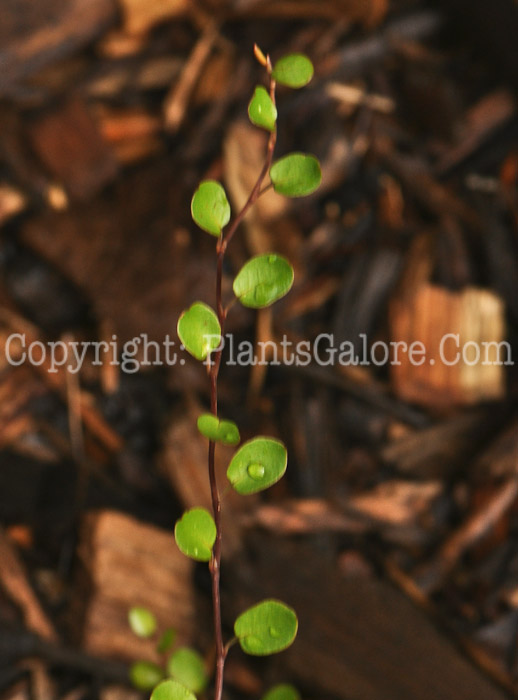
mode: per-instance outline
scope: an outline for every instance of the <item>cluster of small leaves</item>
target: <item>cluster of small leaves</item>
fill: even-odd
[[[151,700],[196,700],[196,696],[192,693],[183,685],[179,682],[171,679],[158,683],[151,696]],[[279,684],[269,689],[262,697],[261,700],[301,700],[300,694],[295,687],[290,684]]]
[[[175,651],[171,652],[175,642],[176,634],[174,628],[168,628],[159,636],[155,646],[157,652],[165,657],[162,665],[143,660],[133,664],[130,670],[130,679],[133,685],[140,690],[147,691],[160,687],[164,683],[172,683],[176,693],[175,697],[187,700],[194,699],[194,694],[201,693],[205,688],[208,682],[208,677],[203,659],[197,651],[188,647],[178,647]],[[145,607],[134,607],[129,611],[128,619],[132,632],[142,638],[151,638],[157,635],[157,623],[155,615]],[[172,698],[169,694],[163,698]]]
[[[234,623],[235,638],[246,653],[258,656],[270,655],[286,649],[296,637],[298,623],[295,611],[280,601],[268,598],[241,613]],[[272,486],[284,475],[287,464],[287,450],[281,441],[270,437],[258,436],[241,445],[228,465],[227,478],[233,489],[243,495],[255,494]],[[235,277],[232,287],[236,300],[246,307],[256,309],[266,308],[287,294],[293,284],[294,272],[290,263],[282,256],[272,252],[256,256],[244,264]],[[313,67],[310,60],[300,53],[285,56],[272,66],[269,59],[256,46],[254,55],[269,73],[269,90],[262,85],[256,86],[248,108],[249,118],[253,124],[269,132],[273,149],[277,124],[277,110],[275,102],[275,83],[294,88],[304,87],[313,77]],[[203,302],[197,301],[181,314],[177,328],[179,337],[185,349],[197,360],[210,362],[210,356],[220,348],[222,331],[220,320],[224,318]],[[268,160],[269,187],[278,193],[293,198],[309,195],[317,189],[321,180],[320,164],[313,155],[299,152],[286,155],[275,162]],[[211,562],[217,535],[217,527],[212,515],[204,508],[196,507],[185,512],[175,525],[175,539],[180,550],[195,561]],[[225,190],[221,184],[212,179],[201,182],[192,199],[191,212],[193,220],[202,230],[219,239],[224,239],[226,226],[231,220],[232,212]],[[193,669],[193,660],[185,650],[176,663],[167,663],[170,680],[162,680],[153,693],[152,700],[192,700],[193,684],[186,669],[185,660],[191,658],[187,668]],[[200,433],[210,441],[235,446],[241,441],[239,429],[233,421],[208,413],[200,416],[197,423]],[[262,700],[301,700],[293,686],[281,685],[271,689]]]
[[[165,655],[169,653],[162,666],[152,662],[142,660],[133,664],[130,670],[130,680],[137,689],[145,691],[152,690],[151,700],[196,700],[196,696],[204,692],[208,682],[208,676],[203,659],[197,651],[188,647],[179,647],[170,654],[177,634],[173,628],[168,628],[160,635],[156,644],[156,649],[159,654]],[[272,630],[276,648],[284,642],[288,646],[292,628],[296,630],[297,621],[294,611],[271,599],[255,606],[241,615],[236,621],[235,627],[243,637],[249,653],[254,654],[254,644],[271,644]],[[128,615],[128,621],[134,634],[142,638],[150,638],[156,636],[157,622],[155,615],[148,609],[143,607],[132,607]],[[298,691],[291,684],[280,684],[271,688],[260,700],[301,700]],[[254,635],[245,635],[248,629],[254,629]]]
[[[233,289],[236,298],[246,307],[258,309],[267,307],[284,296],[292,286],[294,275],[292,265],[282,256],[271,253],[254,257],[243,266],[234,280]],[[270,184],[276,192],[289,197],[302,197],[315,191],[321,183],[321,170],[318,160],[312,155],[298,152],[286,155],[272,164],[269,172]],[[195,302],[190,308],[182,313],[178,323],[178,334],[186,350],[198,360],[204,360],[219,347],[221,340],[221,329],[216,313],[203,302]],[[213,179],[201,182],[192,199],[191,208],[192,218],[199,227],[210,234],[219,238],[231,217],[231,208],[224,187]],[[271,77],[278,83],[294,88],[301,88],[312,79],[313,67],[310,60],[302,54],[293,54],[282,58],[271,68]],[[276,131],[277,111],[273,99],[264,86],[257,86],[249,105],[249,116],[253,124],[270,132]],[[267,60],[259,49],[256,55],[265,66]]]

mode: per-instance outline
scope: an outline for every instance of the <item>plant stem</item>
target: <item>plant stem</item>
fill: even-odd
[[[262,193],[261,186],[272,165],[274,151],[277,137],[276,129],[270,133],[267,148],[265,162],[258,178],[244,206],[234,219],[226,233],[221,237],[218,249],[218,264],[220,258],[222,259],[229,244],[237,229],[247,213]],[[272,78],[270,82],[270,96],[275,106],[275,82]]]
[[[263,182],[271,167],[276,141],[276,129],[269,136],[264,165],[254,186],[245,204],[231,223],[227,231],[221,234],[217,248],[216,301],[217,316],[220,324],[222,341],[219,348],[214,353],[214,357],[209,368],[211,411],[216,417],[218,414],[218,376],[221,363],[226,312],[223,306],[222,293],[223,265],[226,250],[231,240],[248,211],[267,188],[261,189]],[[221,521],[221,500],[217,483],[215,468],[215,442],[210,440],[208,454],[208,467],[213,514],[216,530],[216,538],[213,549],[213,554],[210,564],[212,587],[213,616],[216,651],[216,670],[214,696],[214,700],[222,700],[224,667],[228,648],[223,642],[221,609],[220,580],[222,532]],[[275,105],[275,81],[270,77],[270,83],[269,90],[271,99]]]

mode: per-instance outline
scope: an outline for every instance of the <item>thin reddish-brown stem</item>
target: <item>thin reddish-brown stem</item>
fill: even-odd
[[[218,487],[215,469],[215,442],[209,441],[208,467],[213,514],[216,527],[216,535],[210,567],[212,586],[213,616],[216,653],[216,666],[214,700],[222,700],[224,667],[228,648],[223,642],[221,610],[220,581],[222,533],[221,520],[221,499]],[[221,335],[223,340],[226,315],[226,311],[223,305],[222,292],[223,266],[225,253],[230,242],[247,213],[260,196],[268,187],[262,189],[263,182],[271,168],[276,141],[276,131],[272,131],[269,137],[264,164],[256,182],[245,204],[219,239],[217,249],[216,294],[216,310],[221,329]],[[217,416],[218,412],[218,378],[221,362],[223,346],[223,341],[214,353],[209,371],[210,384],[211,412]],[[275,81],[270,78],[270,96],[275,105]]]

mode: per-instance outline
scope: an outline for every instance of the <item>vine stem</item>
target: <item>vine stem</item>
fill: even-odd
[[[217,316],[221,329],[221,343],[214,353],[214,357],[209,366],[211,412],[216,416],[218,415],[218,377],[222,358],[224,329],[227,312],[223,306],[222,291],[223,267],[225,253],[230,242],[248,211],[268,187],[261,189],[263,182],[271,167],[276,143],[276,129],[269,135],[264,165],[246,202],[229,226],[227,231],[222,233],[217,246],[216,303]],[[213,515],[216,528],[216,535],[210,567],[212,587],[213,616],[216,653],[216,666],[214,700],[222,700],[224,666],[229,646],[223,643],[220,586],[221,552],[222,545],[221,500],[215,470],[215,442],[210,440],[208,454],[208,468]],[[267,67],[269,75],[269,92],[275,106],[275,82],[271,76],[271,65],[268,59]]]

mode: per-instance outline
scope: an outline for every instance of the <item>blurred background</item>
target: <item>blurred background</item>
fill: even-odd
[[[126,615],[133,604],[153,609],[161,630],[173,625],[180,641],[201,650],[209,669],[214,660],[208,572],[179,554],[171,532],[184,508],[209,504],[205,440],[196,431],[196,418],[209,404],[206,369],[187,357],[184,364],[152,361],[168,336],[175,343],[177,316],[196,299],[214,304],[215,242],[190,219],[190,199],[202,177],[221,180],[238,212],[262,167],[266,135],[247,121],[247,103],[265,73],[252,54],[255,42],[275,60],[288,52],[305,52],[315,64],[315,77],[303,91],[278,88],[279,130],[277,156],[292,150],[314,153],[322,162],[323,186],[311,197],[288,201],[269,191],[250,213],[228,251],[224,285],[230,296],[232,278],[250,255],[276,250],[295,265],[295,287],[280,304],[257,313],[233,305],[227,328],[236,343],[267,344],[321,340],[310,362],[223,366],[220,377],[220,413],[238,422],[244,440],[258,434],[277,436],[289,446],[288,476],[261,497],[225,496],[223,586],[225,638],[231,638],[234,616],[261,597],[277,596],[298,609],[300,633],[292,649],[270,659],[250,659],[234,648],[228,658],[225,698],[259,698],[271,684],[288,680],[309,700],[494,700],[518,696],[518,388],[513,349],[518,329],[518,123],[516,110],[518,6],[511,0],[236,0],[1,0],[0,11],[0,697],[15,700],[132,700],[143,697],[128,684],[128,666],[137,659],[158,660],[153,643],[131,635]],[[86,348],[79,372],[69,372],[58,360],[72,347]],[[222,481],[232,449],[217,448]],[[346,347],[349,360],[330,359],[328,347]],[[425,354],[409,356],[412,343]]]

